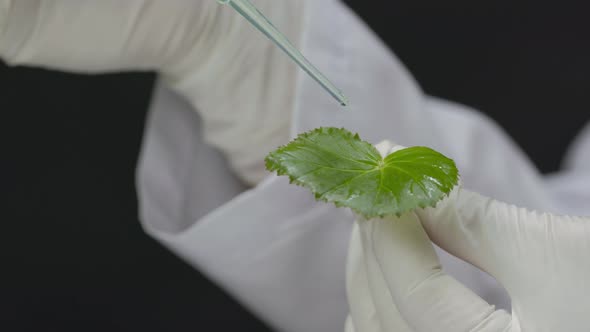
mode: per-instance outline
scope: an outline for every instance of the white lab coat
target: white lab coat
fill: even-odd
[[[279,331],[342,331],[348,307],[345,295],[345,258],[353,217],[349,211],[314,201],[310,193],[272,175],[255,188],[247,190],[230,172],[222,157],[203,142],[196,113],[177,96],[160,86],[152,105],[137,177],[140,202],[140,217],[146,231],[220,285],[248,308]],[[563,213],[588,214],[590,173],[584,165],[590,162],[590,128],[584,131],[569,152],[565,172],[549,177],[542,177],[515,144],[490,120],[467,107],[426,96],[396,58],[356,16],[335,0],[311,1],[303,52],[348,95],[351,101],[350,109],[343,110],[307,76],[301,74],[291,136],[321,126],[346,127],[373,143],[388,139],[405,146],[424,145],[432,147],[455,159],[459,167],[465,187],[495,198],[530,208]],[[443,266],[453,275],[490,302],[506,308],[509,302],[503,290],[487,275],[439,250]]]

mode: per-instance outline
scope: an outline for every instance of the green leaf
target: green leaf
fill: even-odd
[[[289,177],[292,183],[303,186],[311,190],[317,199],[347,207],[366,218],[382,217],[390,215],[399,215],[420,207],[433,206],[453,189],[458,182],[458,171],[453,160],[427,147],[412,147],[397,151],[383,158],[374,146],[362,140],[356,135],[344,129],[332,128],[320,128],[300,135],[293,141],[266,156],[266,165],[267,169]]]

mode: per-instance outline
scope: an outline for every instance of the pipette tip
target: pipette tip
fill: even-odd
[[[343,106],[347,106],[349,103],[346,97],[336,87],[336,86],[305,58],[279,30],[248,0],[216,0],[222,4],[228,4],[251,23],[259,30],[263,33],[277,45],[328,92]]]
[[[345,107],[349,105],[349,101],[347,97],[345,95],[340,92],[339,94],[335,96],[338,101],[339,102],[341,106]]]

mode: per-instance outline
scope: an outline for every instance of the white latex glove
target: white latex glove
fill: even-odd
[[[590,327],[590,264],[590,218],[561,216],[529,211],[484,197],[476,193],[458,188],[435,208],[408,213],[399,218],[359,220],[354,228],[350,246],[347,274],[347,286],[351,313],[346,323],[346,331],[375,332],[379,331],[448,332],[478,331],[495,332],[514,331],[547,332],[564,331],[588,331]],[[511,315],[502,310],[497,310],[443,271],[429,238],[443,249],[491,274],[506,288],[512,300],[513,311]],[[386,142],[378,146],[383,155],[400,148]]]
[[[163,74],[172,87],[186,97],[202,116],[205,139],[224,152],[234,170],[247,182],[256,183],[266,175],[263,164],[264,154],[289,140],[290,119],[294,103],[298,69],[283,53],[228,6],[221,6],[214,0],[8,0],[0,0],[0,58],[11,64],[39,66],[76,72],[89,73],[136,70],[155,70]],[[256,4],[296,45],[303,32],[305,1],[274,0],[257,0]]]

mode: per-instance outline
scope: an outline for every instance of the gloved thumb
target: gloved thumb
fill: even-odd
[[[415,332],[448,331],[503,331],[509,326],[511,318],[506,312],[497,310],[443,271],[433,247],[416,214],[408,213],[399,218],[395,217],[358,221],[364,247],[371,246],[371,251],[388,288],[382,291],[389,293],[406,322]]]

